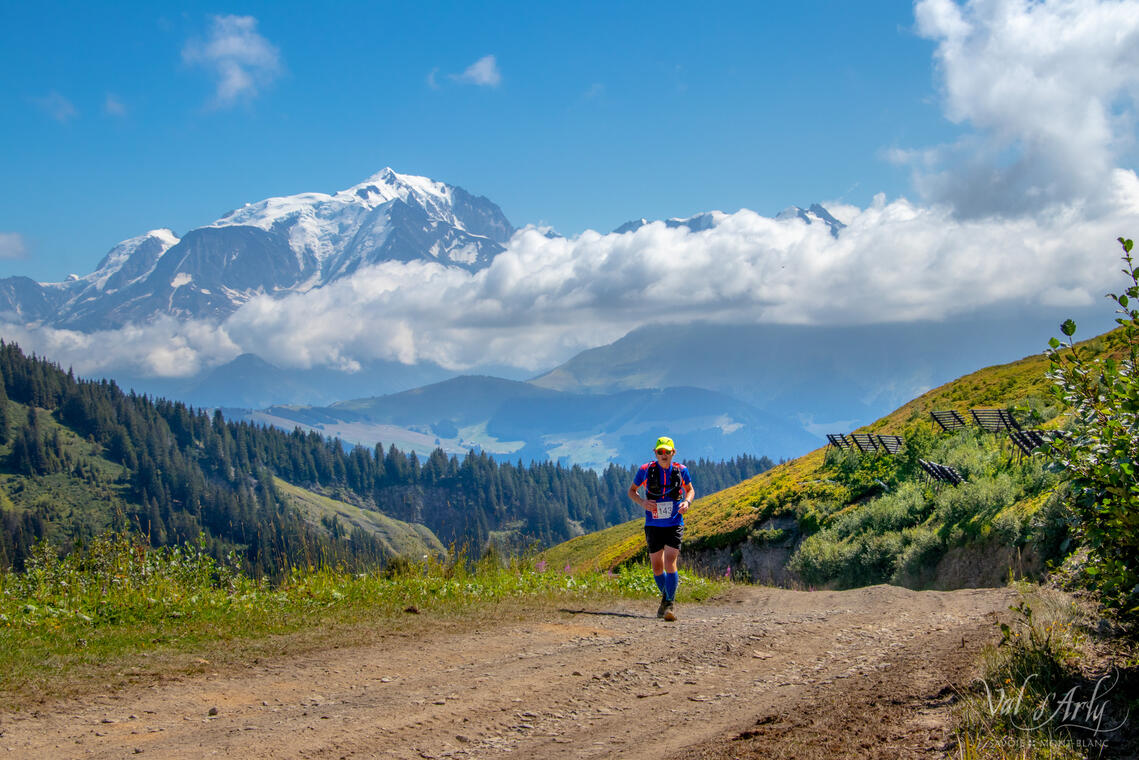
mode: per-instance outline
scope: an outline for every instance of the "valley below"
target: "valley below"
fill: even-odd
[[[1011,589],[971,589],[948,592],[916,591],[881,585],[845,591],[801,591],[737,585],[710,601],[682,605],[676,624],[655,619],[655,599],[574,606],[573,601],[456,621],[435,621],[430,614],[407,616],[407,627],[370,632],[295,653],[265,656],[244,664],[211,666],[205,659],[195,673],[141,676],[123,688],[78,697],[46,698],[15,713],[0,713],[0,753],[13,758],[75,757],[118,758],[135,754],[166,758],[434,758],[493,757],[586,758],[935,757],[951,749],[950,709],[956,693],[973,679],[979,648],[999,638],[996,622],[1017,596]]]

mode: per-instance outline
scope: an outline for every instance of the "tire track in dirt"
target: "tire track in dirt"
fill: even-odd
[[[993,639],[995,616],[1010,605],[1014,593],[1004,589],[922,592],[879,586],[847,591],[802,592],[737,586],[724,599],[682,607],[680,621],[667,624],[654,618],[656,600],[536,614],[533,620],[488,625],[458,633],[428,633],[417,637],[381,636],[375,644],[266,661],[235,672],[210,674],[45,706],[34,713],[0,714],[0,757],[121,758],[134,753],[166,758],[485,758],[509,755],[548,758],[748,757],[761,751],[755,724],[774,714],[781,729],[768,729],[768,739],[809,738],[817,726],[822,744],[859,722],[857,707],[880,723],[885,719],[871,707],[912,690],[915,684],[942,689],[966,670],[978,642]],[[911,720],[902,710],[919,710],[900,701],[893,719]],[[844,719],[827,730],[825,717],[839,711]]]

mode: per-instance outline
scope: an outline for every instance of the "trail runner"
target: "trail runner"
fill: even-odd
[[[679,582],[677,565],[684,531],[684,516],[696,496],[687,467],[674,462],[675,446],[671,437],[659,437],[654,446],[655,460],[645,464],[639,468],[628,491],[629,497],[645,509],[645,533],[654,579],[662,594],[657,616],[667,621],[676,621],[675,596]],[[644,486],[645,497],[640,496],[639,489]]]

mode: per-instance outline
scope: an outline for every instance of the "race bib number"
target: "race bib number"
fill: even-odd
[[[658,519],[666,519],[671,518],[675,502],[671,501],[656,501],[655,517]]]

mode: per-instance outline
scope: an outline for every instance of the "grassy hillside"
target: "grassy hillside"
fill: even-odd
[[[446,549],[432,531],[422,524],[399,521],[374,510],[367,510],[346,502],[327,497],[274,478],[274,485],[288,503],[297,508],[310,523],[329,534],[349,535],[354,528],[363,529],[378,538],[387,556],[418,558],[428,555],[442,556]]]
[[[45,438],[57,438],[69,467],[65,470],[31,477],[14,471],[8,465],[19,423],[29,418],[31,407],[8,401],[8,435],[3,436],[5,443],[0,444],[0,514],[11,520],[37,523],[46,537],[54,538],[65,525],[69,536],[92,537],[109,528],[123,528],[129,502],[123,482],[125,467],[103,457],[103,448],[61,424],[47,411],[37,408],[34,413]]]
[[[910,585],[954,585],[954,573],[960,581],[980,582],[1013,568],[1031,572],[1066,546],[1063,507],[1052,495],[1056,482],[1041,456],[1019,460],[1005,436],[984,434],[973,429],[955,434],[936,433],[929,411],[955,408],[967,417],[970,408],[1010,408],[1024,427],[1054,427],[1062,423],[1048,391],[1048,360],[1043,354],[977,371],[928,392],[857,432],[904,435],[908,445],[897,455],[842,453],[821,448],[723,491],[699,498],[687,517],[686,550],[690,561],[699,561],[713,569],[748,573],[779,582],[841,586],[888,581]],[[565,542],[544,553],[550,563],[595,568],[615,567],[644,555],[643,533],[639,519]],[[918,458],[955,466],[969,482],[956,488],[926,484],[917,463]],[[1097,356],[1114,351],[1120,337],[1116,332],[1080,344]]]

